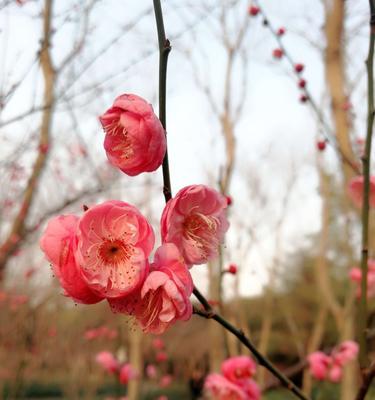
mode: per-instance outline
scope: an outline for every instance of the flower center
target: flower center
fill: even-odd
[[[184,222],[184,236],[188,239],[193,240],[196,244],[203,252],[207,252],[211,248],[214,246],[218,246],[218,239],[216,238],[216,234],[218,226],[218,222],[216,218],[198,213],[189,215]]]
[[[101,262],[107,265],[113,266],[117,266],[129,260],[134,252],[133,246],[127,244],[120,240],[116,240],[112,241],[106,240],[100,246],[98,250],[98,255]]]

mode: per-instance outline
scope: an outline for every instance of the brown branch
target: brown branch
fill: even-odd
[[[32,205],[38,182],[45,165],[49,144],[54,102],[54,88],[56,77],[55,71],[53,67],[50,50],[50,46],[52,11],[53,0],[45,0],[45,4],[43,16],[43,38],[39,57],[44,79],[44,110],[42,114],[42,118],[39,141],[39,151],[23,194],[22,204],[18,213],[13,221],[9,234],[0,247],[0,282],[3,277],[6,264],[10,256],[17,247],[19,242],[25,234],[25,221]]]
[[[355,400],[364,400],[372,382],[375,377],[375,361],[369,368],[364,371],[363,372],[363,381],[361,386],[356,396]]]

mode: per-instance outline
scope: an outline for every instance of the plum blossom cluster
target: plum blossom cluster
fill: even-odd
[[[129,380],[137,379],[138,375],[137,371],[128,363],[121,363],[111,352],[107,351],[103,351],[96,354],[95,360],[105,371],[111,374],[115,374],[121,384],[126,385],[128,384]]]
[[[368,261],[367,284],[367,298],[371,298],[375,296],[375,260],[373,259],[369,259]],[[357,298],[360,298],[361,294],[361,286],[362,272],[360,268],[356,267],[355,267],[350,270],[349,275],[350,279],[355,283],[357,287],[357,291],[356,292]]]
[[[358,355],[359,347],[357,343],[349,340],[350,341],[345,341],[333,349],[329,355],[319,351],[312,353],[308,356],[308,360],[310,372],[314,378],[320,381],[327,380],[334,383],[340,382],[342,377],[343,367],[349,362],[355,359]]]
[[[217,256],[219,247],[229,226],[226,216],[227,198],[215,190],[203,185],[191,185],[182,189],[167,203],[161,216],[160,227],[162,244],[155,252],[152,263],[149,258],[154,249],[155,237],[152,226],[136,207],[123,201],[111,200],[86,208],[82,216],[71,215],[60,215],[50,220],[41,239],[40,244],[66,295],[80,303],[91,304],[107,300],[113,312],[134,316],[144,331],[159,335],[178,320],[186,321],[192,316],[192,306],[189,298],[193,290],[193,284],[189,269],[195,264],[202,264]],[[104,144],[109,161],[130,176],[155,170],[162,162],[166,148],[164,131],[151,106],[146,101],[135,95],[122,95],[116,99],[114,105],[100,119],[106,133]]]
[[[256,370],[256,364],[249,356],[238,356],[236,357],[232,357],[224,361],[221,366],[221,374],[213,373],[208,375],[205,381],[204,388],[208,397],[213,400],[259,400],[261,395],[259,387],[252,378],[255,374]]]

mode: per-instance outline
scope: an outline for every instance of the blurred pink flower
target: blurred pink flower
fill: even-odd
[[[168,358],[168,357],[167,353],[166,353],[162,351],[163,352],[158,352],[156,355],[156,361],[159,362],[163,362],[167,360]]]
[[[91,304],[101,301],[102,297],[94,293],[88,286],[81,274],[81,270],[76,262],[74,254],[77,243],[76,235],[75,234],[79,218],[73,215],[62,215],[51,219],[48,224],[40,240],[40,246],[46,257],[52,265],[53,271],[59,280],[61,285],[64,290],[66,296],[72,297],[76,301],[80,303]]]
[[[339,365],[334,364],[330,370],[328,376],[329,381],[336,383],[340,382],[340,381],[342,377],[342,367]]]
[[[254,376],[256,369],[256,365],[254,361],[250,357],[246,356],[235,356],[237,357],[232,357],[225,360],[221,365],[221,372],[226,378],[232,382],[237,384]]]
[[[158,349],[159,350],[163,349],[165,345],[164,346],[164,341],[160,338],[154,338],[152,341],[152,347],[153,345],[154,349]]]
[[[148,270],[148,257],[154,245],[154,234],[152,228],[144,216],[133,206],[124,202],[111,200],[89,208],[79,221],[77,232],[78,241],[76,253],[77,259],[82,267],[82,273],[90,288],[101,296],[109,298],[121,297],[133,292],[142,285]]]
[[[161,377],[159,385],[164,388],[169,386],[172,382],[172,376],[170,375],[165,375]]]
[[[99,337],[100,336],[100,332],[96,329],[89,329],[85,331],[83,337],[87,340],[93,340]]]
[[[166,150],[166,141],[164,129],[156,115],[154,114],[152,106],[139,96],[132,94],[125,94],[116,98],[112,107],[108,110],[100,117],[100,121],[106,134],[104,143],[104,147],[108,158],[111,164],[120,169],[128,175],[133,176],[137,175],[143,172],[148,172],[155,171],[162,163]]]
[[[95,358],[96,362],[102,366],[107,372],[114,373],[118,372],[120,367],[120,364],[112,353],[108,351],[103,351],[99,353],[98,353]]]
[[[371,259],[368,260],[367,285],[367,298],[371,298],[375,296],[375,260]],[[350,279],[354,282],[357,283],[357,292],[356,294],[358,299],[361,295],[361,284],[362,272],[360,268],[356,267],[355,267],[350,270],[349,275]]]
[[[179,191],[175,197],[168,202],[164,209],[161,219],[161,233],[163,243],[168,242],[174,243],[178,248],[183,256],[187,265],[202,264],[217,256],[219,244],[223,241],[224,235],[229,226],[226,216],[227,201],[225,197],[215,190],[203,185],[192,185],[186,187]]]
[[[249,400],[259,400],[261,397],[261,392],[259,387],[255,381],[251,379],[247,379],[242,382],[239,386],[243,389],[247,396],[246,399]]]
[[[324,380],[327,376],[328,371],[332,361],[331,357],[330,357],[324,353],[319,351],[318,351],[311,353],[307,358],[309,363],[310,369],[310,371],[313,377],[318,380]]]
[[[125,385],[132,379],[136,379],[138,375],[137,373],[129,363],[125,363],[120,369],[119,378],[120,383],[124,385]]]
[[[219,400],[246,400],[248,399],[245,391],[238,386],[231,382],[223,376],[219,374],[214,373],[208,375],[205,381],[204,386],[205,391],[208,395],[210,399]]]
[[[364,184],[364,177],[362,175],[354,177],[349,183],[348,190],[349,196],[353,202],[358,208],[362,207],[363,198]],[[370,194],[369,201],[370,207],[375,207],[375,176],[370,176]]]
[[[156,365],[150,364],[146,366],[146,376],[150,379],[154,379],[157,375],[157,370],[155,366]]]
[[[333,362],[338,365],[341,366],[345,365],[348,362],[353,360],[357,357],[359,350],[359,344],[353,341],[349,340],[343,342],[333,349],[331,354],[333,359]]]
[[[168,400],[168,397],[166,395],[162,395],[158,397],[157,400]]]

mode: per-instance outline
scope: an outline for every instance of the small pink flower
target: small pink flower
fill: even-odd
[[[248,398],[244,390],[231,382],[223,376],[219,374],[214,373],[208,375],[205,381],[204,386],[205,391],[208,395],[210,399],[217,400],[247,400]]]
[[[150,364],[146,366],[146,374],[149,379],[154,379],[157,375],[157,370],[155,366],[156,365]]]
[[[224,361],[221,365],[221,369],[222,373],[226,378],[232,382],[237,384],[254,376],[256,369],[256,365],[254,361],[250,357],[246,356],[237,356],[235,357],[231,357]]]
[[[336,383],[340,382],[340,381],[342,377],[342,368],[340,365],[334,364],[330,370],[329,373],[328,378],[331,382]]]
[[[164,388],[169,386],[172,382],[172,376],[170,375],[165,375],[161,377],[159,385]]]
[[[160,338],[154,338],[152,341],[152,345],[154,348],[155,349],[159,350],[164,349],[165,345],[163,340]]]
[[[375,297],[375,260],[369,258],[368,262],[367,285],[367,297],[370,298]],[[357,293],[356,291],[357,298],[360,298],[361,294],[361,286],[362,272],[360,268],[356,267],[355,267],[350,270],[349,275],[350,279],[357,284]]]
[[[136,372],[129,363],[125,364],[120,368],[119,376],[119,380],[121,384],[125,385],[132,379],[136,379],[138,374]]]
[[[364,178],[362,175],[354,177],[349,183],[348,190],[349,196],[353,202],[358,208],[362,207],[363,198],[364,184]],[[369,201],[370,207],[375,207],[375,176],[370,176],[370,194]]]
[[[223,241],[224,235],[229,226],[225,212],[227,205],[227,201],[225,197],[215,190],[203,185],[192,185],[186,187],[179,191],[175,197],[169,201],[164,209],[161,219],[161,232],[163,243],[168,242],[174,243],[178,248],[183,256],[187,265],[202,264],[216,257],[218,253],[218,246]]]
[[[100,121],[106,134],[104,144],[107,156],[111,164],[120,169],[125,173],[131,176],[137,175],[143,172],[149,172],[154,171],[162,164],[166,149],[166,140],[164,130],[159,120],[154,113],[152,106],[139,96],[131,94],[125,94],[116,98],[112,107],[108,110],[100,117]]]
[[[349,340],[343,342],[339,345],[333,349],[332,354],[333,362],[338,365],[341,366],[345,365],[348,362],[353,360],[357,357],[359,350],[359,346],[356,342]]]
[[[119,201],[108,201],[89,208],[80,219],[77,230],[78,243],[76,253],[77,259],[82,267],[82,274],[89,285],[95,292],[104,297],[111,298],[121,297],[133,292],[142,285],[148,270],[148,257],[154,245],[154,234],[152,228],[144,216],[132,205]]]
[[[103,351],[99,353],[98,353],[95,358],[96,362],[102,366],[106,371],[111,373],[115,373],[119,370],[120,366],[120,364],[112,353],[108,351]]]
[[[178,320],[186,321],[192,316],[192,306],[189,298],[193,289],[193,283],[189,272],[180,253],[175,245],[171,243],[167,243],[158,248],[155,254],[154,262],[151,266],[151,272],[147,277],[140,291],[140,298],[135,304],[133,312],[131,312],[137,319],[144,331],[156,334],[162,334],[167,328]],[[120,298],[118,301],[111,302],[112,308],[116,310],[116,304],[123,302]],[[124,300],[128,304],[128,299]]]
[[[240,386],[243,389],[247,396],[246,399],[249,400],[259,400],[261,396],[261,392],[259,387],[255,381],[251,379],[250,379],[243,381]]]
[[[78,224],[78,217],[71,215],[61,215],[50,220],[45,231],[40,241],[40,246],[46,257],[52,265],[53,270],[65,292],[66,295],[72,298],[79,303],[90,304],[96,303],[102,300],[102,297],[94,293],[88,286],[81,273],[81,270],[76,261],[74,254],[77,244],[76,231]]]
[[[156,361],[160,363],[161,362],[165,362],[168,358],[168,357],[167,353],[166,353],[162,351],[156,354]]]
[[[317,351],[312,353],[307,358],[309,363],[310,369],[310,371],[313,377],[318,380],[324,380],[326,377],[330,366],[332,361],[331,357],[327,356],[324,352]]]
[[[100,335],[100,331],[99,333],[98,329],[90,329],[86,331],[85,330],[84,337],[87,340],[93,340],[99,337]]]

